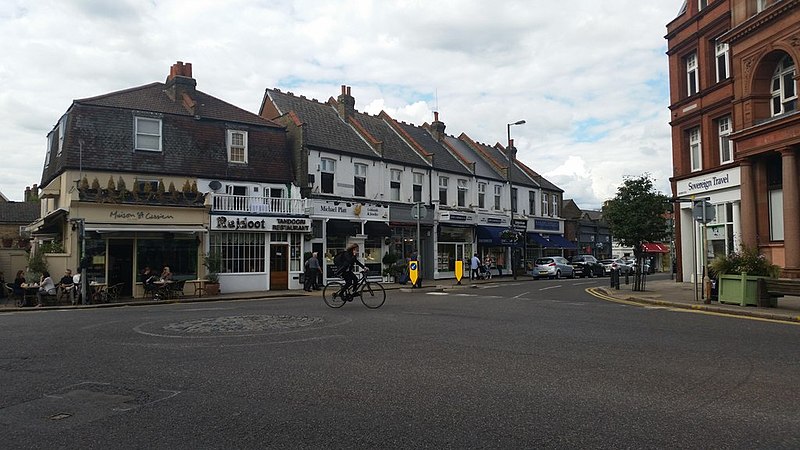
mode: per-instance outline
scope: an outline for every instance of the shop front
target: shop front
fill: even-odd
[[[320,261],[323,266],[324,282],[336,278],[333,260],[336,254],[345,250],[350,244],[356,244],[360,247],[357,256],[370,272],[370,276],[381,277],[382,258],[389,246],[391,231],[388,223],[389,213],[389,205],[337,200],[310,199],[310,217],[314,222],[314,238],[306,248],[307,252],[317,251],[321,257]]]
[[[142,297],[143,291],[139,274],[147,267],[159,273],[168,266],[175,280],[197,279],[201,262],[201,250],[207,235],[206,221],[208,216],[205,208],[174,208],[157,206],[87,203],[75,202],[70,209],[70,220],[73,224],[72,231],[77,234],[83,233],[83,242],[81,246],[84,255],[81,266],[85,268],[88,282],[108,286],[119,285],[120,295],[124,297]]]
[[[434,279],[455,278],[455,262],[459,260],[463,261],[463,276],[469,277],[470,260],[475,251],[475,233],[476,215],[472,213],[440,211],[436,236],[436,263]]]
[[[678,219],[679,233],[675,233],[678,242],[674,243],[679,252],[675,255],[653,252],[657,256],[661,256],[655,265],[662,270],[672,265],[664,262],[668,255],[678,261],[679,276],[686,282],[702,279],[704,265],[716,256],[729,254],[736,251],[741,239],[741,176],[740,167],[725,170],[683,180],[676,181],[676,192],[678,197],[683,200],[680,204],[680,214]],[[715,217],[705,226],[693,216],[693,199],[705,199],[715,211]]]
[[[435,215],[433,207],[422,204],[418,220],[415,205],[401,204],[391,204],[390,209],[390,220],[391,234],[388,252],[396,256],[399,264],[403,264],[415,255],[418,248],[422,252],[417,256],[419,263],[419,270],[423,279],[433,279],[435,264],[430,263],[434,260],[433,242],[432,233]],[[417,221],[419,224],[419,244],[417,243],[418,235]]]
[[[311,220],[303,217],[277,217],[225,215],[211,214],[209,251],[216,252],[221,256],[223,269],[219,276],[221,292],[246,292],[250,291],[300,289],[299,277],[303,266],[302,256],[303,241],[311,232]]]
[[[508,231],[510,228],[510,217],[505,215],[494,215],[486,213],[477,213],[475,232],[476,230],[477,253],[482,262],[489,260],[490,266],[493,276],[499,276],[510,273],[507,262],[511,260],[509,251],[510,245],[516,247],[517,243],[509,244],[509,239],[513,237]]]

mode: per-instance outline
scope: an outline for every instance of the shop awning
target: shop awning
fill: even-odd
[[[68,213],[66,209],[60,208],[51,212],[46,216],[38,219],[32,223],[28,225],[27,229],[34,235],[49,234],[60,234],[64,224],[64,220]]]
[[[386,222],[378,221],[369,221],[364,223],[364,233],[371,237],[386,237],[391,236],[391,230],[389,226]]]
[[[87,224],[85,228],[87,232],[109,233],[124,232],[146,232],[169,233],[202,233],[207,231],[205,227],[201,226],[179,226],[157,225],[117,225],[95,224]]]
[[[527,233],[528,239],[534,243],[544,248],[552,248],[556,246],[539,233]]]
[[[348,220],[336,219],[329,219],[326,224],[326,231],[327,235],[336,236],[354,236],[360,233],[360,224],[356,222],[352,222]]]
[[[501,245],[500,234],[505,228],[500,227],[496,227],[480,226],[480,225],[476,227],[477,240],[478,244],[491,245]]]
[[[642,243],[642,250],[646,253],[669,253],[670,251],[668,247],[664,244],[660,243]]]
[[[565,249],[575,249],[578,247],[574,243],[568,240],[561,235],[553,234],[547,234],[546,237],[555,247]]]

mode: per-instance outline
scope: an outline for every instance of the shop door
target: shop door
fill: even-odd
[[[119,294],[124,297],[131,297],[133,286],[133,241],[128,239],[109,239],[108,256],[108,287],[116,285],[114,284],[123,283]]]
[[[270,244],[270,290],[284,290],[288,289],[288,245],[284,244]]]

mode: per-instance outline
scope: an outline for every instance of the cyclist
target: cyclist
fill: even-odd
[[[337,292],[333,297],[340,296],[346,301],[351,301],[352,297],[348,290],[357,283],[357,277],[353,272],[356,264],[360,266],[365,272],[367,269],[358,259],[356,255],[359,245],[354,243],[349,245],[345,251],[335,257],[335,261],[337,268],[337,274],[345,280],[345,284],[341,291]]]

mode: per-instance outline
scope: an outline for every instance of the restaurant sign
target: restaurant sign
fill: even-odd
[[[212,216],[211,221],[211,230],[267,232],[297,232],[306,233],[311,231],[311,221],[307,218],[289,218],[261,217],[251,218],[239,216]]]

